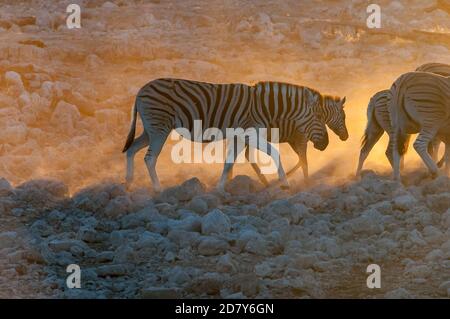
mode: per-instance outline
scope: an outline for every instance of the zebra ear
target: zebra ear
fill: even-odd
[[[341,101],[341,105],[343,108],[346,101],[346,97],[344,97]]]

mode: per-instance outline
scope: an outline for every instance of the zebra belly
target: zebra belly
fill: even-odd
[[[174,129],[184,138],[193,141],[203,143],[207,143],[215,141],[223,140],[226,136],[226,131],[215,128],[204,127],[198,122],[194,122],[193,127],[187,127],[176,123]]]

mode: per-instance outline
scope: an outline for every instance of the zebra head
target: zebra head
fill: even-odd
[[[349,136],[345,121],[346,117],[344,109],[344,105],[346,100],[345,96],[342,100],[338,97],[324,96],[324,100],[323,104],[324,110],[324,115],[325,121],[329,128],[343,141],[347,140]]]
[[[306,89],[307,104],[309,107],[311,112],[310,113],[311,116],[305,131],[307,137],[313,144],[316,149],[323,151],[327,147],[329,142],[328,135],[325,123],[323,108],[323,100],[321,96],[318,92],[311,90]]]

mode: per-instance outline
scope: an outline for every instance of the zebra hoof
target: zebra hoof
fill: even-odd
[[[125,181],[125,182],[121,184],[124,186],[127,191],[130,191],[132,186],[132,183],[128,181]]]
[[[432,179],[437,179],[435,178],[439,177],[439,173],[437,172],[430,172],[430,175]]]
[[[153,194],[154,192],[157,196],[158,195],[162,192],[162,188],[160,187],[153,187]]]

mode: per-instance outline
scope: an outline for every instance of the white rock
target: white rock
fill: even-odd
[[[2,177],[0,177],[0,196],[5,196],[9,195],[13,192],[13,188],[9,182],[9,181]]]
[[[177,286],[181,286],[185,284],[191,280],[191,278],[186,268],[180,266],[176,266],[172,268],[167,270],[166,274],[167,278],[171,285],[175,284]]]
[[[447,293],[447,295],[450,288],[450,281],[446,281],[444,282],[439,286],[439,290],[443,293],[445,293],[443,294]]]
[[[102,8],[109,9],[114,9],[119,7],[116,4],[109,1],[108,1],[104,3],[103,2]]]
[[[226,254],[219,257],[217,264],[218,270],[222,272],[232,272],[236,271],[236,266],[231,257],[230,254]]]
[[[49,81],[44,81],[41,85],[40,91],[40,95],[49,100],[52,100],[55,93],[54,83]]]
[[[2,131],[0,135],[0,144],[13,144],[11,145],[23,144],[26,140],[28,133],[28,129],[26,125],[22,123],[17,123],[19,124],[13,124],[2,128]]]
[[[242,292],[238,292],[236,293],[230,294],[224,297],[224,299],[246,299],[246,297]]]
[[[0,233],[0,249],[7,248],[11,248],[17,245],[18,243],[18,235],[17,233],[12,231],[7,231],[9,232],[4,232]]]
[[[434,262],[439,261],[443,259],[444,259],[444,255],[443,251],[439,249],[434,249],[436,250],[433,250],[429,253],[426,255],[425,259],[426,261],[430,261]]]
[[[77,107],[64,101],[59,101],[53,113],[50,122],[57,127],[62,131],[66,133],[71,133],[75,130],[76,122],[82,117]]]
[[[17,96],[23,91],[24,91],[24,85],[20,74],[14,71],[7,71],[5,74],[5,80],[8,87],[13,90],[13,92],[11,92]]]
[[[53,233],[53,229],[46,221],[42,220],[37,220],[31,225],[30,229],[33,233],[38,235],[42,237],[46,237],[52,234]]]
[[[114,255],[113,261],[116,263],[122,263],[133,262],[135,257],[135,255],[134,251],[131,247],[131,246],[127,244],[124,244],[120,246],[115,250]]]
[[[132,271],[132,266],[131,266],[127,264],[112,264],[110,265],[106,265],[98,267],[96,270],[97,275],[101,277],[111,277],[124,276],[130,274]]]
[[[358,233],[371,235],[376,234],[383,233],[384,229],[383,217],[378,211],[373,209],[368,209],[370,210],[365,211],[361,216],[353,219],[348,222],[353,232],[358,234]]]
[[[384,296],[384,298],[389,299],[411,299],[415,297],[409,292],[409,291],[404,288],[398,288],[387,292]]]
[[[127,214],[130,210],[132,205],[132,203],[128,196],[123,195],[125,196],[118,196],[111,200],[105,208],[104,210],[104,214],[110,218],[117,217]]]
[[[302,218],[308,213],[308,208],[304,205],[299,203],[295,204],[290,201],[286,199],[280,199],[272,202],[267,205],[262,209],[261,213],[261,217],[269,221],[271,221],[281,217],[288,218],[289,222],[295,224],[299,223]]]
[[[442,216],[441,218],[442,222],[442,223],[445,227],[450,228],[450,207]]]
[[[259,185],[249,177],[245,175],[239,175],[235,177],[225,185],[225,190],[231,194],[234,195],[239,195],[248,194],[252,192],[254,192],[260,189]]]
[[[69,239],[54,239],[48,243],[49,248],[56,252],[67,251],[71,250],[72,247],[76,246],[86,250],[90,248],[83,242],[79,240]]]
[[[412,209],[416,204],[417,206],[417,200],[412,195],[406,194],[408,195],[402,195],[395,198],[394,199],[393,203],[393,207],[400,210],[405,211]]]
[[[201,240],[198,246],[198,250],[199,254],[206,256],[211,256],[220,254],[227,250],[229,246],[227,242],[223,240],[215,238],[215,237],[206,236],[201,239]]]
[[[323,202],[323,200],[320,195],[306,192],[301,192],[296,195],[290,198],[289,199],[290,202],[303,204],[307,207],[312,208],[318,208]]]
[[[425,278],[429,277],[432,273],[432,269],[430,266],[426,265],[411,265],[411,266],[405,268],[405,275],[409,277],[416,278]]]
[[[113,127],[121,124],[125,115],[122,111],[114,109],[103,109],[95,111],[95,117],[99,123],[105,123],[110,126]]]
[[[426,226],[423,231],[423,235],[424,235],[426,241],[430,243],[438,243],[442,240],[444,239],[444,234],[437,228],[433,226]]]
[[[192,178],[182,183],[180,186],[171,187],[163,191],[160,196],[160,199],[165,202],[171,203],[175,203],[178,201],[188,201],[198,195],[203,194],[205,187],[198,178]]]
[[[214,209],[202,218],[201,227],[201,232],[206,235],[213,234],[221,234],[230,232],[231,224],[230,220],[222,211],[218,209]]]
[[[176,299],[180,298],[181,294],[180,289],[176,288],[154,287],[149,287],[147,288],[143,288],[140,292],[140,297],[146,299]]]
[[[204,200],[200,197],[196,196],[190,201],[187,207],[198,214],[205,214],[208,210],[208,205],[205,200]]]
[[[415,229],[411,231],[408,236],[408,240],[415,244],[422,246],[426,245],[426,241],[424,239],[422,235],[418,230]]]
[[[25,91],[21,93],[18,99],[19,100],[19,104],[23,109],[26,106],[30,106],[31,104],[31,98],[29,93]]]
[[[86,65],[91,69],[96,69],[100,67],[105,64],[104,63],[103,60],[96,55],[95,54],[92,54],[88,55],[85,61]]]
[[[237,245],[243,248],[247,245],[248,242],[253,241],[262,241],[263,239],[262,235],[255,231],[251,229],[243,229],[239,234],[238,240],[237,241]]]
[[[269,244],[266,240],[262,239],[263,240],[254,240],[248,241],[246,245],[245,246],[245,251],[256,255],[266,255],[269,251],[269,247],[268,249]]]
[[[170,230],[183,230],[191,232],[200,232],[202,227],[202,219],[198,216],[192,215],[184,218],[180,220],[168,220],[168,226]]]

